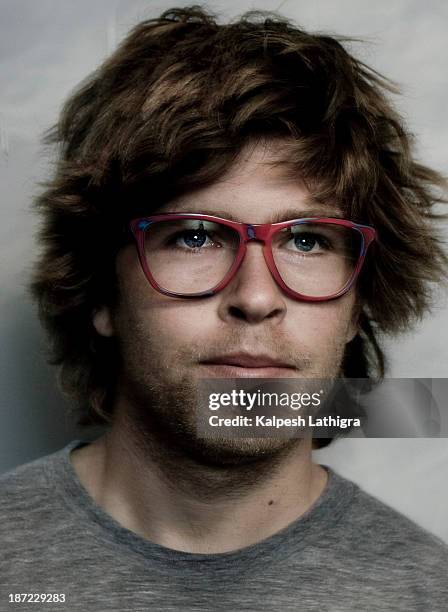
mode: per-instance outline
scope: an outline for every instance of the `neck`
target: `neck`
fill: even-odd
[[[96,503],[124,527],[159,545],[178,550],[197,553],[221,553],[239,549],[263,540],[282,529],[305,513],[321,495],[327,482],[327,472],[311,460],[311,443],[309,439],[295,440],[293,445],[273,458],[263,459],[242,465],[220,466],[209,465],[192,458],[179,451],[174,451],[154,438],[143,446],[136,431],[119,414],[110,431],[94,443],[72,452],[71,460],[81,482]]]

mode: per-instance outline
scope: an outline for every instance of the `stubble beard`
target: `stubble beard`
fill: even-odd
[[[277,465],[286,456],[296,450],[304,438],[267,437],[259,438],[200,437],[197,424],[199,405],[198,382],[188,371],[179,376],[179,370],[174,367],[163,366],[161,356],[157,350],[152,349],[143,362],[140,355],[128,347],[122,347],[123,364],[118,386],[123,420],[142,452],[154,459],[176,462],[182,458],[194,463],[215,468],[232,468],[250,466],[253,473],[253,463]],[[304,366],[303,372],[298,371],[298,377],[309,378],[334,378],[339,372],[343,351],[342,346],[332,353],[335,359],[322,365],[319,372],[309,364]],[[191,363],[191,354],[183,356],[180,352],[170,363]]]

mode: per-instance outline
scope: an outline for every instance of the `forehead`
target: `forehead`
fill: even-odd
[[[341,209],[335,205],[319,203],[315,201],[300,177],[293,175],[291,171],[291,165],[285,162],[285,140],[272,140],[267,143],[259,144],[245,147],[235,162],[221,178],[212,184],[179,196],[163,207],[159,212],[194,212],[214,215],[238,221],[250,223],[270,223],[307,216],[341,216]]]

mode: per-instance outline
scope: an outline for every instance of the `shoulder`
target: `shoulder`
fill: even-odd
[[[425,568],[444,575],[445,579],[448,569],[448,544],[416,523],[409,517],[403,514],[364,490],[356,484],[352,502],[349,506],[341,525],[347,538],[347,544],[360,555],[367,558],[373,556],[377,559],[387,559],[388,563],[399,563],[406,566],[410,570],[421,571]]]
[[[325,513],[327,529],[323,529],[322,541],[319,545],[325,557],[330,572],[329,581],[334,575],[341,594],[356,591],[360,609],[372,609],[372,597],[382,610],[422,610],[445,611],[448,594],[448,545],[441,539],[415,523],[412,519],[366,491],[363,487],[333,472],[332,501]],[[343,513],[337,510],[342,507]]]
[[[54,510],[54,506],[57,501],[55,494],[55,485],[53,475],[57,466],[63,462],[68,451],[68,447],[17,467],[5,473],[0,476],[0,532],[5,535],[17,528],[22,528],[25,524],[29,526],[35,521],[41,521],[45,518],[50,518]]]
[[[12,503],[20,497],[26,489],[36,492],[40,487],[45,486],[47,481],[45,473],[45,469],[48,463],[52,461],[53,455],[48,455],[24,464],[23,464],[0,475],[0,504],[3,505]]]

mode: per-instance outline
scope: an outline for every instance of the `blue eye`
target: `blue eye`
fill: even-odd
[[[207,238],[207,233],[202,229],[197,229],[195,230],[187,230],[183,233],[181,237],[187,245],[192,248],[202,247]]]
[[[294,242],[295,246],[300,250],[304,252],[309,252],[315,247],[318,242],[317,238],[311,234],[300,234],[294,237]]]
[[[301,232],[294,235],[292,238],[295,247],[299,253],[310,253],[314,254],[321,253],[328,250],[330,246],[328,239],[321,235],[314,232]]]

